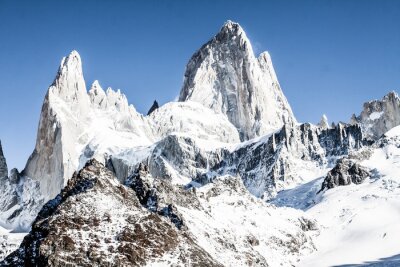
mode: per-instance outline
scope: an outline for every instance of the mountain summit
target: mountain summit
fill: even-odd
[[[244,31],[238,23],[227,21],[216,35],[194,54],[187,65],[184,77],[184,83],[180,94],[179,101],[195,101],[218,112],[226,115],[231,123],[238,129],[241,139],[245,140],[260,136],[280,128],[283,124],[296,121],[291,109],[281,89],[274,70],[270,56],[266,51],[256,59],[251,44]]]

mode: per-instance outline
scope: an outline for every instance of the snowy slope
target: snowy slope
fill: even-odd
[[[288,206],[304,210],[309,217],[315,218],[320,226],[320,235],[314,239],[317,251],[302,260],[299,266],[330,266],[348,264],[359,264],[373,261],[377,264],[384,264],[386,260],[379,260],[400,254],[400,233],[399,229],[400,213],[400,127],[396,127],[391,130],[371,148],[367,148],[356,154],[361,164],[371,170],[371,176],[360,185],[353,184],[334,188],[318,194],[317,193],[321,188],[323,177],[290,190],[280,192],[274,202],[279,206]]]
[[[2,260],[9,254],[18,248],[26,233],[14,233],[0,226],[0,261]]]

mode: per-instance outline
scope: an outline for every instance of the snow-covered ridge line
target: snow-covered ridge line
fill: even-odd
[[[351,124],[359,123],[362,127],[366,137],[371,139],[376,140],[382,136],[386,132],[400,124],[400,99],[397,93],[393,91],[391,91],[380,100],[374,100],[364,103],[362,112],[359,116],[353,115],[350,122]]]

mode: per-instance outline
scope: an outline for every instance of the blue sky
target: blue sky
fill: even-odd
[[[331,121],[348,121],[352,113],[360,113],[363,101],[380,98],[390,90],[400,91],[400,1],[234,1],[89,1],[14,1],[0,0],[0,137],[10,167],[22,169],[35,144],[36,133],[42,101],[48,86],[52,82],[62,57],[75,48],[82,56],[85,79],[89,87],[93,80],[98,79],[103,87],[120,88],[127,96],[130,102],[142,113],[146,112],[154,99],[164,103],[174,99],[179,93],[182,83],[185,65],[193,53],[219,30],[224,21],[230,19],[241,24],[250,39],[257,54],[265,50],[270,52],[281,85],[299,121],[317,122],[324,112]]]

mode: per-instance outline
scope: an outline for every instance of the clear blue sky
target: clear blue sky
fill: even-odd
[[[86,82],[89,86],[93,80],[98,79],[103,87],[120,88],[127,96],[130,102],[141,112],[146,112],[155,98],[162,104],[174,99],[180,91],[185,65],[193,53],[219,30],[224,21],[229,19],[239,22],[248,34],[256,53],[269,50],[282,87],[299,121],[317,122],[324,112],[331,121],[348,121],[352,113],[359,113],[363,102],[370,99],[380,98],[390,90],[400,90],[400,1],[223,1],[42,1],[10,1],[0,0],[0,137],[10,167],[22,169],[34,146],[41,104],[48,86],[52,82],[62,57],[75,48],[81,54]]]

